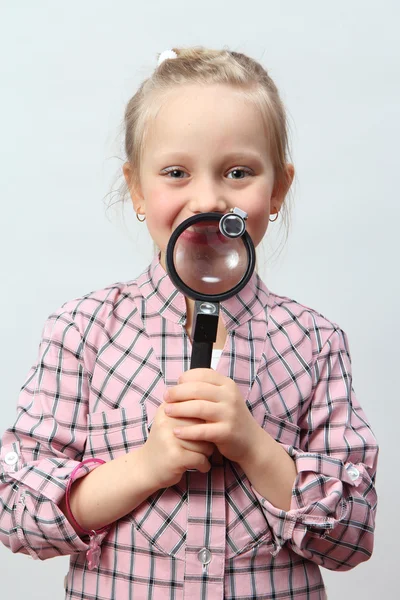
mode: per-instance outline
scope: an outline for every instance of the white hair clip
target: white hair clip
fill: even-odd
[[[178,57],[176,56],[178,56],[176,52],[172,50],[166,50],[161,53],[158,59],[158,66],[160,66],[162,62],[163,62],[168,59],[173,59]]]

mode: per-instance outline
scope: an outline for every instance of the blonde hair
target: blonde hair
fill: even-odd
[[[135,180],[139,181],[140,166],[149,127],[159,108],[165,100],[166,94],[171,89],[187,84],[225,84],[241,91],[246,99],[252,102],[260,110],[265,126],[276,181],[287,188],[287,175],[286,168],[290,154],[288,140],[288,132],[286,112],[275,84],[261,64],[244,54],[227,50],[215,50],[202,47],[193,47],[189,48],[173,48],[177,58],[164,60],[154,71],[150,77],[145,79],[127,105],[124,118],[126,160],[130,163]],[[289,214],[284,202],[283,220],[287,226]],[[121,195],[124,200],[129,191],[124,182]]]

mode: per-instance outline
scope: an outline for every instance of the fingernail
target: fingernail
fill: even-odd
[[[169,392],[167,388],[164,393],[164,397],[163,395],[165,401],[168,401],[169,399]]]

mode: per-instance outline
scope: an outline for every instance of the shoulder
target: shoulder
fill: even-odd
[[[138,312],[140,291],[139,291],[136,279],[125,282],[117,282],[87,293],[64,303],[49,315],[43,327],[43,340],[55,342],[71,350],[75,355],[80,354],[84,346],[92,345],[94,349],[98,347],[105,334],[110,335],[129,320],[134,324]]]
[[[294,299],[274,293],[270,291],[268,302],[268,322],[270,331],[276,330],[287,334],[291,333],[299,335],[310,339],[316,347],[317,351],[321,351],[326,342],[333,336],[346,337],[341,328],[335,321],[331,320],[317,310],[305,305]]]

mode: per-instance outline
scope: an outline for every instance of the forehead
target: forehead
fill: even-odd
[[[168,151],[207,152],[211,149],[221,152],[238,147],[247,147],[259,152],[265,152],[267,147],[267,137],[261,113],[257,107],[238,90],[226,85],[188,85],[172,90],[158,100],[155,106],[154,116],[149,120],[144,153],[164,153]]]

